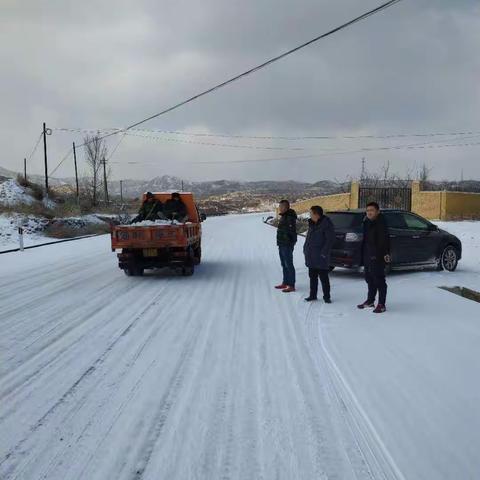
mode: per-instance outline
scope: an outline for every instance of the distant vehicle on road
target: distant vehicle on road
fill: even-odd
[[[402,270],[428,268],[452,271],[456,269],[462,254],[462,245],[460,240],[455,236],[443,230],[423,217],[407,211],[396,209],[386,209],[382,211],[388,225],[391,245],[391,262],[388,268],[392,270]],[[361,261],[361,249],[363,237],[363,222],[365,215],[364,210],[345,210],[328,213],[335,227],[336,237],[332,253],[332,267],[359,268]]]
[[[129,276],[142,276],[145,269],[168,267],[178,268],[183,275],[192,275],[194,271],[194,266],[199,264],[201,260],[201,222],[206,218],[204,214],[200,214],[195,203],[192,193],[180,193],[180,197],[187,209],[187,220],[183,223],[175,221],[164,220],[139,222],[134,224],[113,226],[111,233],[111,243],[112,251],[121,250],[117,255],[119,262],[119,267]],[[154,193],[154,198],[163,202],[171,198],[171,193]],[[145,200],[145,193],[142,200]]]

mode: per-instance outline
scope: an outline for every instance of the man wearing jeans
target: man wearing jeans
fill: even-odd
[[[279,204],[279,214],[280,218],[277,230],[277,243],[281,264],[283,271],[283,282],[274,288],[279,289],[285,293],[294,292],[295,288],[296,275],[293,260],[293,253],[297,238],[297,230],[296,226],[297,216],[295,211],[290,208],[289,200],[282,200]]]

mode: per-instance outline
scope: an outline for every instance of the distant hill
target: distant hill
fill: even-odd
[[[201,198],[223,195],[235,192],[242,192],[255,194],[272,195],[283,195],[295,197],[308,196],[332,193],[339,191],[339,187],[338,183],[330,181],[324,181],[313,184],[303,182],[289,181],[245,181],[247,182],[224,180],[196,182],[183,181],[183,190],[192,192]],[[181,190],[182,186],[182,179],[176,177],[165,175],[166,176],[156,177],[148,181],[128,180],[123,180],[123,194],[127,197],[137,197],[142,193],[146,191],[162,191]],[[112,182],[109,188],[112,193],[117,195],[121,192],[119,182]]]
[[[349,184],[326,180],[322,180],[310,183],[293,181],[242,181],[222,180],[195,182],[183,180],[183,190],[193,192],[197,197],[202,198],[225,195],[237,192],[272,197],[285,196],[293,201],[299,199],[322,195],[338,193],[349,190]],[[182,179],[176,176],[164,175],[155,177],[149,180],[123,180],[123,194],[125,198],[137,198],[145,191],[173,191],[182,189]],[[424,187],[430,190],[447,188],[452,190],[471,191],[480,191],[480,181],[472,180],[466,180],[462,182],[453,182],[431,181]],[[75,181],[73,178],[49,178],[51,187],[73,186]],[[112,196],[120,196],[120,181],[110,181],[109,186],[109,191]],[[18,174],[0,166],[0,177],[7,178],[15,178]],[[32,175],[28,179],[43,186],[44,177],[40,175]]]

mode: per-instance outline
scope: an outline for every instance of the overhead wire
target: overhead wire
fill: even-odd
[[[479,135],[480,132],[471,131],[455,132],[438,132],[416,133],[373,134],[353,135],[318,135],[294,136],[280,135],[276,136],[272,135],[246,135],[219,133],[190,132],[169,130],[151,129],[132,129],[129,131],[151,133],[156,133],[192,137],[207,137],[260,140],[285,140],[289,141],[306,140],[331,140],[354,139],[382,139],[420,137],[453,136]],[[58,131],[84,133],[90,133],[120,131],[120,128],[98,129],[74,128],[54,128],[53,130]]]

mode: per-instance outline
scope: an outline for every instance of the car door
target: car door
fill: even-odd
[[[433,228],[431,223],[417,215],[404,212],[402,215],[408,230],[411,234],[412,243],[411,244],[411,249],[412,261],[415,263],[421,263],[423,264],[434,263],[438,252],[440,238],[438,230]]]
[[[387,212],[389,211],[383,213],[388,227],[390,240],[390,247],[392,266],[411,263],[412,261],[410,254],[410,250],[412,246],[414,232],[408,230],[405,221],[401,212]]]

